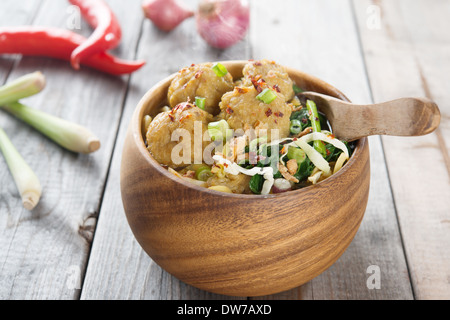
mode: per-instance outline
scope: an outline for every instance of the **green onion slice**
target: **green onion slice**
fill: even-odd
[[[292,119],[290,123],[290,133],[294,135],[295,135],[299,134],[302,130],[302,126],[300,121],[296,119]]]
[[[300,164],[306,159],[306,155],[304,151],[300,149],[295,147],[289,146],[288,149],[287,156],[289,159],[293,159],[296,160],[297,164]]]
[[[212,140],[215,141],[222,141],[226,139],[230,128],[229,125],[226,120],[222,119],[223,120],[208,123],[208,133]]]
[[[269,104],[274,100],[275,100],[277,96],[274,91],[268,88],[266,88],[260,93],[256,96],[257,99],[265,103],[265,104]]]
[[[212,67],[212,69],[218,77],[221,77],[225,76],[228,72],[227,68],[222,64],[220,63],[215,63]]]
[[[197,169],[195,173],[195,177],[196,179],[201,181],[205,181],[210,177],[213,175],[209,166],[203,165]]]
[[[205,102],[206,98],[202,97],[195,97],[195,105],[200,108],[200,109],[205,110]]]

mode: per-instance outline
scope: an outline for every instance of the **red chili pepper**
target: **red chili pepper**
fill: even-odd
[[[121,29],[118,20],[113,12],[104,0],[69,0],[71,4],[78,6],[80,9],[81,14],[88,23],[95,29],[91,36],[76,48],[71,55],[71,64],[75,69],[79,69],[80,62],[83,62],[84,59],[97,53],[106,52],[107,50],[115,48],[119,44],[121,37]]]
[[[70,61],[72,51],[87,39],[78,34],[68,30],[48,27],[22,26],[24,27],[16,27],[0,28],[0,54],[20,54],[28,56],[42,56],[66,60]],[[146,61],[128,61],[120,59],[104,52],[101,52],[85,58],[82,62],[82,64],[113,75],[119,75],[132,73],[142,67]]]

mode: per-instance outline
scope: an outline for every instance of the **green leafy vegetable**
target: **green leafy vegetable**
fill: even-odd
[[[262,175],[256,174],[251,177],[249,184],[250,190],[255,194],[261,194],[261,192],[264,182],[264,178]]]
[[[300,181],[302,181],[308,178],[311,174],[315,167],[308,157],[306,157],[304,161],[299,165],[297,172],[294,176],[296,178]]]
[[[325,158],[328,162],[332,162],[337,160],[342,152],[343,152],[341,149],[337,148],[333,145],[329,143],[328,143],[325,145],[326,151],[327,149],[326,154],[327,154]],[[353,144],[349,144],[348,142],[344,141],[343,142],[347,148],[350,156],[351,156]]]
[[[298,94],[304,92],[304,90],[299,87],[295,84],[293,86],[293,90],[295,94]]]
[[[306,107],[304,107],[299,110],[292,113],[290,118],[291,122],[294,120],[300,121],[299,122],[301,126],[301,131],[302,131],[308,127],[311,127],[311,121],[309,115],[309,113]]]

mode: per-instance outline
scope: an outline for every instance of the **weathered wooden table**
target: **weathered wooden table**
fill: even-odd
[[[450,299],[450,139],[450,19],[450,2],[446,0],[372,0],[285,0],[281,1],[265,0],[252,1],[251,28],[245,40],[223,52],[208,47],[196,32],[193,19],[187,20],[171,33],[161,32],[142,16],[140,1],[109,0],[124,30],[121,46],[112,53],[127,59],[141,58],[147,60],[146,66],[130,76],[114,77],[86,68],[79,72],[72,70],[67,62],[43,58],[12,56],[0,56],[0,84],[36,70],[41,70],[47,78],[47,87],[43,92],[25,100],[28,105],[79,123],[93,130],[102,141],[102,148],[92,155],[79,155],[65,151],[23,123],[0,111],[0,123],[15,145],[41,179],[43,194],[40,204],[31,213],[22,208],[20,198],[4,160],[0,156],[0,299],[225,299],[230,298],[205,292],[182,283],[165,272],[146,255],[135,240],[126,221],[120,197],[119,172],[124,134],[133,111],[140,98],[153,84],[182,67],[197,62],[234,59],[268,58],[315,75],[339,88],[353,101],[359,103],[379,102],[405,96],[426,96],[438,102],[442,115],[441,128],[429,135],[415,138],[371,137],[371,186],[369,203],[361,227],[349,248],[337,262],[321,275],[299,288],[262,298],[267,299]],[[2,0],[0,4],[0,26],[39,25],[76,28],[68,2],[48,0]],[[77,31],[87,37],[92,30],[82,21]],[[197,1],[188,1],[192,9]]]

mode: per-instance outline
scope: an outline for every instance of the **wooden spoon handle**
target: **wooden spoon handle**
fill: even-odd
[[[350,141],[358,139],[362,137],[373,135],[414,136],[424,135],[430,133],[436,129],[440,122],[440,111],[436,104],[432,101],[426,98],[422,98],[408,97],[377,104],[367,105],[357,105],[344,103],[344,105],[333,108],[333,121],[335,125],[335,134],[342,139]]]

